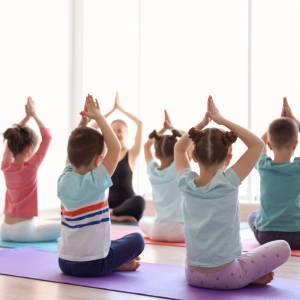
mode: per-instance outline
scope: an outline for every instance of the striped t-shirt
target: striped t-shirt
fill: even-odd
[[[103,165],[83,175],[74,172],[72,166],[68,164],[65,168],[63,174],[59,177],[58,184],[58,196],[61,201],[61,237],[59,240],[59,257],[66,260],[73,261],[88,261],[105,258],[108,254],[110,246],[110,219],[108,202],[105,191],[113,185],[109,174]]]

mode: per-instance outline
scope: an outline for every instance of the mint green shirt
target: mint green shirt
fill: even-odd
[[[170,166],[162,170],[159,169],[158,163],[153,160],[147,163],[147,170],[149,178],[152,188],[152,194],[157,214],[156,218],[156,222],[166,222],[183,223],[183,218],[182,195],[177,184],[177,175],[174,161]]]
[[[260,196],[261,208],[256,219],[256,228],[261,231],[269,231],[292,232],[300,231],[300,158],[295,158],[293,162],[279,163],[275,163],[265,154],[263,154],[258,163],[258,170],[260,177]]]
[[[221,171],[216,174],[207,185],[199,187],[195,185],[195,179],[198,175],[189,168],[178,174],[178,185],[183,194],[184,223],[185,229],[185,236],[187,247],[187,262],[189,266],[210,267],[214,267],[221,266],[232,261],[241,255],[241,247],[239,227],[240,222],[239,217],[238,188],[241,182],[240,178],[231,167],[226,172]]]

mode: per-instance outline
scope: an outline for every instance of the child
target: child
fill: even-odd
[[[163,129],[158,133],[154,130],[149,136],[149,140],[145,143],[144,150],[145,158],[147,165],[147,169],[152,188],[153,200],[155,204],[157,215],[155,220],[145,217],[140,221],[140,227],[142,230],[150,239],[169,242],[184,242],[183,218],[182,207],[182,196],[177,185],[175,164],[174,161],[174,148],[177,138],[181,136],[181,133],[173,128],[169,116],[165,110],[165,119]],[[160,165],[155,161],[151,149],[154,144],[156,158],[160,161]],[[167,130],[172,130],[172,135],[162,135]]]
[[[294,116],[286,98],[284,98],[281,118],[274,120],[270,125],[268,131],[263,137],[265,142],[274,153],[274,159],[267,157],[266,148],[258,163],[258,170],[260,177],[260,197],[261,207],[259,212],[254,212],[249,218],[249,223],[257,240],[262,244],[271,241],[279,239],[287,241],[292,249],[300,249],[300,160],[296,157],[291,163],[291,157],[293,156],[298,140],[298,132],[300,127],[300,123]]]
[[[1,227],[1,235],[3,240],[18,242],[38,242],[55,240],[59,237],[60,231],[60,226],[58,222],[40,222],[36,217],[38,213],[37,172],[47,152],[51,139],[51,135],[37,115],[32,99],[29,97],[25,106],[26,114],[25,118],[16,126],[5,131],[3,136],[7,143],[4,154],[1,168],[4,174],[7,189],[6,194],[4,214],[4,221]],[[37,137],[34,131],[25,125],[32,117],[39,128],[43,140],[35,154],[34,150],[37,144]]]
[[[110,238],[110,218],[108,202],[105,198],[105,192],[112,184],[111,177],[116,167],[120,153],[120,145],[116,136],[100,111],[98,103],[94,101],[92,96],[88,95],[86,101],[85,110],[81,113],[83,117],[80,124],[71,134],[68,143],[68,157],[69,163],[58,181],[58,196],[62,203],[62,219],[61,238],[59,242],[59,265],[63,273],[74,276],[88,277],[105,275],[117,270],[122,271],[135,271],[139,266],[139,254],[144,250],[144,242],[142,236],[135,232],[113,242]],[[102,131],[102,135],[96,130],[85,126],[89,118],[95,120]],[[102,157],[104,141],[107,147],[106,157]]]
[[[286,261],[290,255],[290,246],[284,241],[275,241],[267,244],[245,254],[241,254],[239,226],[238,188],[242,180],[246,178],[255,165],[262,151],[264,144],[260,139],[247,130],[226,119],[220,114],[211,97],[208,98],[208,110],[203,120],[180,139],[175,146],[175,161],[178,174],[178,183],[183,195],[185,234],[187,246],[187,260],[186,275],[188,283],[194,286],[215,289],[236,289],[244,287],[252,283],[266,284],[272,280],[273,276],[272,271]],[[232,144],[238,137],[244,142],[248,149],[232,167],[226,170],[232,156]],[[200,174],[191,171],[186,152],[193,141],[195,145],[193,157],[199,163]],[[215,128],[204,128],[211,120],[232,130],[228,132]]]

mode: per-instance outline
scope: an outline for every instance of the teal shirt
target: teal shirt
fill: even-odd
[[[256,219],[256,228],[261,231],[269,231],[292,232],[300,231],[300,158],[295,158],[293,162],[281,163],[275,163],[265,154],[263,154],[258,163],[258,170],[260,177],[260,196],[261,208]]]
[[[174,161],[170,166],[162,170],[159,169],[158,163],[153,160],[147,163],[147,171],[152,188],[152,193],[153,199],[157,213],[156,222],[168,222],[183,223],[182,195],[178,187],[177,182],[177,175]]]
[[[178,174],[178,181],[179,187],[183,194],[183,201],[185,236],[187,247],[187,262],[189,266],[210,267],[214,267],[221,266],[232,261],[241,255],[241,247],[239,227],[240,222],[239,217],[238,188],[241,182],[241,180],[232,168],[224,172],[221,171],[216,174],[206,186],[196,187],[195,180],[198,175],[189,168]]]

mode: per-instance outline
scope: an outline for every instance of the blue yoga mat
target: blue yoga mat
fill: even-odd
[[[7,242],[2,240],[0,236],[0,247],[3,248],[12,248],[29,247],[33,248],[37,250],[43,251],[56,252],[57,250],[57,241],[49,242]]]

